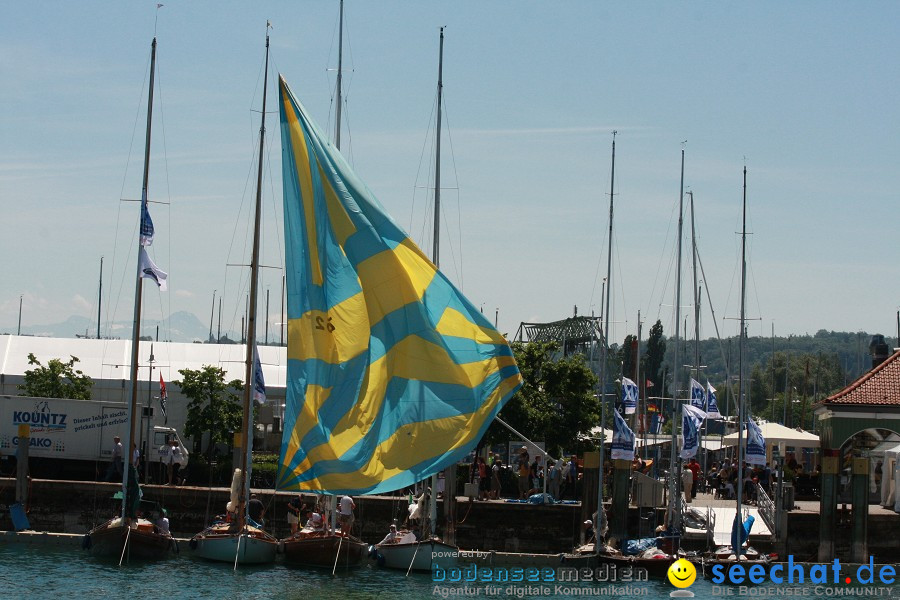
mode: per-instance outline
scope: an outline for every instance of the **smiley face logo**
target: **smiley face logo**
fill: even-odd
[[[671,584],[677,588],[686,588],[692,585],[696,578],[696,568],[692,563],[683,558],[672,563],[667,573],[668,578]]]

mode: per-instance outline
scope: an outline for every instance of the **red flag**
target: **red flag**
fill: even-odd
[[[649,388],[654,387],[654,386],[653,382],[648,379],[645,382],[645,388]]]
[[[160,406],[165,418],[165,423],[167,423],[167,416],[166,407],[167,393],[166,386],[161,373],[160,375],[160,397],[159,395]]]

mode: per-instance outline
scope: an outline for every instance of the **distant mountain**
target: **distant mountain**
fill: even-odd
[[[171,314],[169,318],[161,320],[146,319],[142,322],[141,335],[157,338],[157,326],[159,329],[159,339],[176,342],[207,341],[209,333],[208,325],[201,322],[197,316],[189,312],[182,311]],[[91,318],[71,315],[66,321],[60,323],[39,325],[22,325],[22,334],[46,337],[97,337],[97,325]],[[105,323],[101,329],[102,336],[126,339],[131,337],[132,322],[119,321],[110,324],[108,332]],[[4,333],[15,333],[14,329]]]

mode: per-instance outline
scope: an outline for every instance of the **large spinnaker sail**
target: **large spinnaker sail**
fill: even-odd
[[[450,282],[396,224],[317,127],[281,77],[280,99],[287,277],[288,346],[287,393],[278,488],[335,493],[376,493],[402,488],[431,475],[467,455],[522,380],[507,341]]]

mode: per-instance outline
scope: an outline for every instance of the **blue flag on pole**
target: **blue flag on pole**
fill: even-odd
[[[633,432],[628,426],[624,419],[617,411],[613,411],[614,415],[614,429],[610,455],[613,460],[634,460],[635,436]]]
[[[143,246],[148,246],[152,245],[154,234],[154,228],[152,220],[149,214],[146,192],[145,192],[142,199],[140,230],[140,244]]]
[[[699,445],[699,430],[702,423],[706,416],[705,412],[693,406],[686,404],[682,406],[682,417],[683,421],[682,430],[683,435],[682,446],[680,457],[686,459],[696,456]]]
[[[266,389],[262,371],[261,364],[257,348],[254,345],[253,387],[253,397],[255,401],[261,404],[266,402]]]
[[[723,417],[720,412],[717,404],[716,395],[716,389],[707,381],[706,406],[706,410],[707,418],[714,419],[722,419]]]
[[[705,412],[706,411],[705,400],[705,391],[702,385],[697,381],[692,378],[691,381],[691,397],[690,404],[695,407]]]
[[[622,377],[622,399],[625,414],[635,414],[638,400],[638,388],[635,382],[627,378]]]
[[[766,443],[761,430],[752,418],[748,418],[746,427],[747,433],[745,455],[745,461],[750,464],[765,465],[766,461]]]

